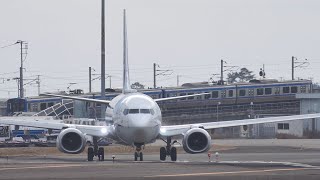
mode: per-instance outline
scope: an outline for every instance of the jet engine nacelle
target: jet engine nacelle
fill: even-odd
[[[85,136],[80,130],[73,128],[68,128],[62,131],[61,131],[57,138],[56,144],[58,149],[62,152],[70,154],[77,154],[83,152],[85,148],[86,144],[86,140]]]
[[[193,128],[189,130],[188,130],[184,136],[182,144],[183,144],[183,149],[188,153],[194,154],[199,153],[205,152],[209,150],[211,146],[211,137],[207,131],[203,129],[199,128]]]

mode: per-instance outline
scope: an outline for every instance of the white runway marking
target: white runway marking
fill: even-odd
[[[271,172],[288,171],[296,171],[307,170],[320,169],[320,168],[288,168],[286,169],[271,169],[257,170],[239,171],[235,171],[221,172],[203,173],[199,173],[181,174],[176,174],[162,175],[146,176],[143,177],[147,178],[165,177],[179,177],[196,176],[200,176],[217,175],[221,175],[236,174],[253,173],[258,173]]]

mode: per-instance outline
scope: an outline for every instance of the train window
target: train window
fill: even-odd
[[[185,96],[187,94],[185,93],[180,93],[179,96]],[[186,98],[180,98],[180,100],[186,100]]]
[[[246,90],[242,89],[244,90],[240,90],[239,92],[239,96],[246,96]]]
[[[283,87],[283,93],[290,93],[290,88],[288,87]]]
[[[186,99],[190,100],[194,99],[194,96],[190,96],[192,97],[189,97]],[[188,95],[193,95],[195,93],[188,93]]]
[[[217,91],[213,91],[212,94],[212,98],[218,98],[219,96],[219,92]]]
[[[292,86],[294,87],[291,87],[291,93],[297,93],[298,92],[298,88],[296,86]]]
[[[257,90],[256,88],[257,95],[263,95],[264,93],[264,89],[262,88],[258,88]]]
[[[226,96],[226,90],[222,90],[221,93],[221,98],[225,98]]]
[[[233,97],[233,90],[229,90],[228,93],[228,97]]]
[[[50,103],[48,103],[48,107],[50,107],[54,105],[54,103],[52,102]]]
[[[272,94],[272,88],[265,88],[265,94],[268,95]]]
[[[249,89],[248,92],[249,96],[253,96],[254,94],[254,89]]]
[[[306,93],[306,86],[301,86],[300,89],[301,94],[302,93]]]
[[[274,93],[276,94],[280,94],[280,88],[278,87],[276,87]]]
[[[34,103],[33,105],[32,103],[32,111],[35,112],[39,111],[38,108],[38,104]]]
[[[41,111],[46,109],[47,107],[46,103],[41,103],[40,105],[40,109]]]
[[[211,97],[211,95],[210,94],[206,94],[204,95],[205,99],[210,99]],[[208,93],[210,92],[206,92],[204,93]]]

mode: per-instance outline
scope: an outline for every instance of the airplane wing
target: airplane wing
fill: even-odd
[[[237,120],[227,121],[212,122],[206,123],[190,124],[180,125],[162,126],[160,130],[160,135],[163,136],[171,136],[184,134],[186,132],[190,129],[197,127],[198,127],[206,129],[211,129],[227,127],[239,126],[244,125],[248,125],[266,123],[272,123],[286,121],[301,120],[305,119],[320,118],[320,113],[317,113],[313,114],[306,114],[300,115],[286,116],[270,117],[266,118],[250,119]]]
[[[87,98],[78,97],[68,96],[61,95],[51,94],[42,94],[48,96],[59,97],[67,99],[80,100],[80,101],[93,102],[104,104],[108,104],[112,101],[104,100],[95,99]]]
[[[193,97],[198,96],[210,94],[211,93],[200,93],[198,94],[186,95],[182,96],[170,97],[164,98],[154,99],[155,102],[164,101],[169,100],[180,99],[189,97]]]
[[[7,125],[15,125],[29,127],[43,128],[48,129],[52,129],[61,130],[67,128],[75,128],[79,130],[86,135],[88,135],[100,137],[106,137],[113,134],[112,133],[113,131],[112,126],[97,126],[87,125],[67,124],[63,123],[62,120],[53,120],[51,117],[45,116],[21,117],[9,117],[3,116],[5,117],[0,117],[0,124]]]

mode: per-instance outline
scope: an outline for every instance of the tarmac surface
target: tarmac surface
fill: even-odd
[[[112,154],[106,154],[106,161],[100,162],[99,161],[87,162],[85,155],[68,155],[26,156],[12,156],[8,157],[4,156],[0,157],[0,179],[235,179],[239,180],[256,179],[303,179],[307,180],[311,179],[320,180],[320,174],[320,144],[318,140],[310,141],[310,147],[300,145],[304,140],[296,140],[296,143],[292,143],[292,141],[285,141],[279,146],[274,146],[274,142],[266,146],[263,141],[255,143],[251,140],[238,145],[234,149],[223,151],[216,156],[216,152],[212,152],[210,163],[207,154],[178,154],[178,162],[173,162],[169,161],[161,162],[158,154],[152,153],[153,154],[145,153],[143,162],[133,162],[133,154],[125,154],[115,155],[115,162],[111,160]],[[296,144],[285,146],[285,143],[291,144]],[[230,143],[235,144],[231,140]]]

